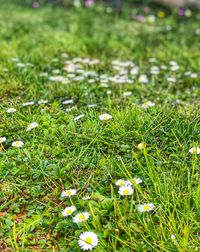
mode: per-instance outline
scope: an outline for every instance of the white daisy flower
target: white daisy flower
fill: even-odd
[[[156,74],[154,75],[159,74],[160,70],[159,71],[159,67],[155,66],[152,66],[150,70],[151,74]]]
[[[112,119],[112,116],[109,114],[106,113],[99,115],[99,119],[103,121],[106,121]]]
[[[184,76],[189,76],[193,73],[190,71],[188,71],[184,73]]]
[[[178,243],[175,235],[173,234],[171,234],[171,240],[175,243],[173,244],[178,245]]]
[[[39,76],[42,77],[47,77],[48,75],[48,73],[46,72],[42,72],[44,73],[40,73]]]
[[[150,101],[147,101],[145,102],[140,106],[145,109],[155,106],[155,103],[154,103]]]
[[[55,69],[51,71],[53,72],[51,73],[55,74],[59,74],[61,72],[60,69]]]
[[[8,113],[12,113],[16,112],[16,109],[14,108],[9,108],[5,111]]]
[[[76,207],[74,206],[69,206],[71,207],[67,207],[62,211],[62,215],[65,217],[71,215],[76,209]]]
[[[34,122],[32,123],[30,123],[27,128],[26,131],[31,131],[33,129],[38,127],[38,123]]]
[[[97,104],[90,104],[89,103],[88,108],[92,108],[97,106]]]
[[[148,79],[146,75],[144,74],[143,74],[139,76],[139,80],[137,80],[141,83],[148,83]]]
[[[125,196],[134,194],[133,193],[133,189],[130,185],[128,186],[122,186],[120,187],[118,192],[119,194]]]
[[[14,147],[18,147],[19,148],[23,147],[24,143],[21,141],[15,141],[13,142],[12,143],[13,148]]]
[[[86,200],[88,200],[92,198],[90,196],[86,196],[81,199]]]
[[[29,106],[34,105],[34,101],[29,101],[31,102],[22,103],[22,106]]]
[[[38,104],[44,104],[48,103],[48,100],[44,100],[42,99],[38,101]]]
[[[137,75],[139,73],[139,69],[136,65],[135,67],[131,69],[130,74],[133,75]]]
[[[125,181],[127,180],[120,179],[116,181],[115,185],[122,187],[125,186],[131,186],[132,184],[129,180]]]
[[[87,232],[82,233],[79,237],[78,244],[81,249],[85,251],[88,250],[92,250],[96,245],[97,247],[98,242],[98,238],[96,234],[92,232],[87,231]]]
[[[73,104],[74,102],[71,98],[70,100],[66,100],[61,103],[64,105]]]
[[[62,53],[61,56],[63,58],[68,58],[70,56],[68,54],[64,53]]]
[[[175,83],[176,82],[176,78],[172,77],[168,77],[167,80],[171,83]]]
[[[26,66],[24,63],[20,63],[20,62],[16,64],[17,67],[22,68]]]
[[[143,182],[142,181],[140,178],[133,178],[133,180],[135,184],[139,184]]]
[[[0,143],[2,143],[6,141],[7,140],[6,137],[0,137]]]
[[[177,65],[172,66],[170,67],[171,71],[175,71],[179,70],[179,66]]]
[[[146,143],[142,142],[140,143],[139,143],[137,147],[138,147],[138,149],[142,150],[142,149],[146,148]]]
[[[90,215],[90,213],[88,212],[84,212],[76,214],[74,218],[73,217],[73,222],[76,223],[83,222],[87,220],[88,220],[88,219]]]
[[[176,239],[176,236],[173,234],[171,234],[171,238],[172,240]]]
[[[171,66],[175,66],[179,64],[178,63],[174,61],[169,61],[169,63]]]
[[[196,147],[191,148],[189,151],[191,154],[200,154],[200,148]]]
[[[109,86],[109,85],[103,82],[101,82],[100,86],[103,87],[108,88]]]
[[[128,92],[124,92],[123,95],[124,98],[131,96],[132,96],[132,92],[130,91],[126,91]]]
[[[157,62],[156,61],[156,59],[154,58],[149,58],[148,62],[149,61],[151,63]]]
[[[138,206],[138,211],[142,213],[143,212],[148,212],[152,211],[155,207],[152,203],[146,203]]]
[[[62,191],[61,196],[64,197],[70,197],[76,195],[77,191],[78,190],[72,189],[68,189],[70,190],[66,190]]]
[[[196,73],[191,73],[190,77],[193,78],[197,78],[198,76],[198,74]]]
[[[78,121],[80,119],[84,117],[84,114],[82,114],[74,118],[74,121]]]
[[[159,67],[163,70],[167,70],[165,69],[169,68],[165,65],[161,65],[161,67]]]

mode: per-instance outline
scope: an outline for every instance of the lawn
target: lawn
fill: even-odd
[[[157,6],[144,15],[143,6],[125,6],[121,16],[114,15],[109,8],[99,5],[88,8],[64,8],[45,5],[35,9],[8,1],[1,2],[0,17],[0,183],[0,251],[5,252],[10,251],[29,252],[34,251],[77,252],[89,248],[97,252],[156,252],[165,251],[173,252],[200,251],[200,186],[199,182],[200,122],[199,107],[200,87],[199,70],[200,66],[199,35],[200,14],[196,11],[187,11],[187,16],[178,16],[176,11],[171,11]],[[82,238],[86,231],[93,232],[91,238]]]

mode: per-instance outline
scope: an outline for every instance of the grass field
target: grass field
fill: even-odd
[[[36,10],[23,6],[15,5],[8,0],[1,4],[0,16],[0,155],[0,251],[59,251],[76,252],[81,251],[78,242],[80,234],[86,231],[94,232],[98,238],[98,244],[93,250],[99,252],[168,251],[173,252],[200,251],[200,206],[199,155],[190,153],[192,147],[200,147],[200,130],[199,102],[200,92],[199,69],[200,65],[199,34],[200,13],[193,13],[191,17],[180,17],[173,12],[162,18],[163,9],[158,8],[153,12],[155,20],[150,19],[140,22],[130,17],[135,9],[125,8],[124,13],[119,17],[105,11],[102,6],[86,9],[65,9],[46,6]],[[120,178],[133,183],[131,195],[120,195],[116,183]],[[88,221],[74,223],[74,216],[81,212],[90,212]],[[65,217],[61,213],[68,206],[75,206],[77,211]],[[76,195],[62,198],[61,193],[68,189],[77,189]],[[148,203],[153,204],[151,209],[141,212],[139,206]],[[101,117],[105,113],[112,116],[108,117]]]

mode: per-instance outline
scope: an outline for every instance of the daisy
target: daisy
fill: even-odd
[[[99,114],[99,119],[103,121],[109,120],[113,118],[112,117],[110,114],[105,113],[100,115]]]
[[[122,187],[125,186],[131,186],[132,184],[129,180],[127,181],[122,179],[118,179],[120,180],[117,180],[115,184],[118,186]]]
[[[139,80],[137,80],[141,83],[147,83],[148,81],[148,79],[146,75],[143,74],[139,76]]]
[[[42,99],[38,101],[38,104],[44,104],[48,103],[48,100],[44,100]]]
[[[74,118],[74,121],[76,121],[84,117],[84,114],[82,114]]]
[[[12,113],[16,112],[16,109],[14,108],[9,108],[5,111],[8,113]]]
[[[88,250],[92,250],[96,245],[97,247],[98,242],[98,238],[96,234],[92,232],[87,231],[83,233],[79,236],[78,244],[81,249],[85,251]]]
[[[0,137],[0,143],[2,143],[6,141],[7,140],[6,137]]]
[[[133,178],[133,180],[135,184],[139,184],[143,182],[142,181],[140,178]]]
[[[74,206],[69,206],[71,207],[67,207],[62,211],[62,215],[65,217],[71,215],[76,209],[76,207]]]
[[[173,244],[178,245],[178,243],[175,235],[173,234],[171,234],[171,240],[175,243]]]
[[[88,219],[90,215],[90,213],[88,212],[84,212],[76,214],[74,218],[73,217],[73,222],[76,223],[83,222],[87,220],[88,220]]]
[[[175,66],[171,66],[170,70],[171,68],[171,71],[175,71],[179,70],[179,66],[177,65],[173,65]]]
[[[86,196],[81,199],[86,200],[88,200],[92,198],[90,196]]]
[[[118,192],[119,194],[124,196],[128,195],[132,195],[133,193],[133,189],[130,185],[128,186],[122,186],[120,187]]]
[[[15,141],[13,142],[12,143],[13,148],[14,147],[18,147],[19,148],[23,147],[24,143],[21,141]]]
[[[35,122],[31,123],[30,123],[27,128],[26,131],[31,131],[33,129],[38,127],[38,124]]]
[[[200,154],[200,148],[196,147],[191,148],[189,151],[191,154]]]
[[[30,101],[30,102],[23,103],[22,106],[29,106],[34,105],[34,101]]]
[[[130,91],[126,91],[128,92],[124,92],[123,95],[124,98],[131,96],[132,96],[132,92]]]
[[[44,73],[40,73],[39,76],[42,77],[47,77],[48,75],[48,73],[46,72],[42,72]]]
[[[146,203],[138,206],[138,211],[142,213],[143,212],[148,212],[152,211],[155,207],[152,203]]]
[[[156,104],[150,101],[147,101],[145,102],[140,106],[145,109],[146,109],[151,107],[155,105]]]
[[[196,73],[191,73],[190,77],[193,78],[197,78],[198,76],[198,74]]]
[[[175,83],[176,82],[176,78],[172,77],[168,77],[167,79],[171,84],[172,82]]]
[[[156,59],[154,58],[149,58],[148,62],[149,61],[151,63],[157,62],[156,61]]]
[[[76,195],[77,190],[73,189],[69,189],[69,190],[62,191],[61,196],[64,197],[70,197],[74,195]]]
[[[137,148],[141,150],[146,148],[146,143],[142,142],[140,144],[139,143],[137,147],[139,147]]]
[[[63,105],[72,104],[75,102],[71,99],[70,100],[66,100],[62,102]]]

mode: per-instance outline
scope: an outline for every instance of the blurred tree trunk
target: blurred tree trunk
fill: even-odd
[[[122,0],[114,0],[115,10],[117,14],[120,14],[122,5]]]

